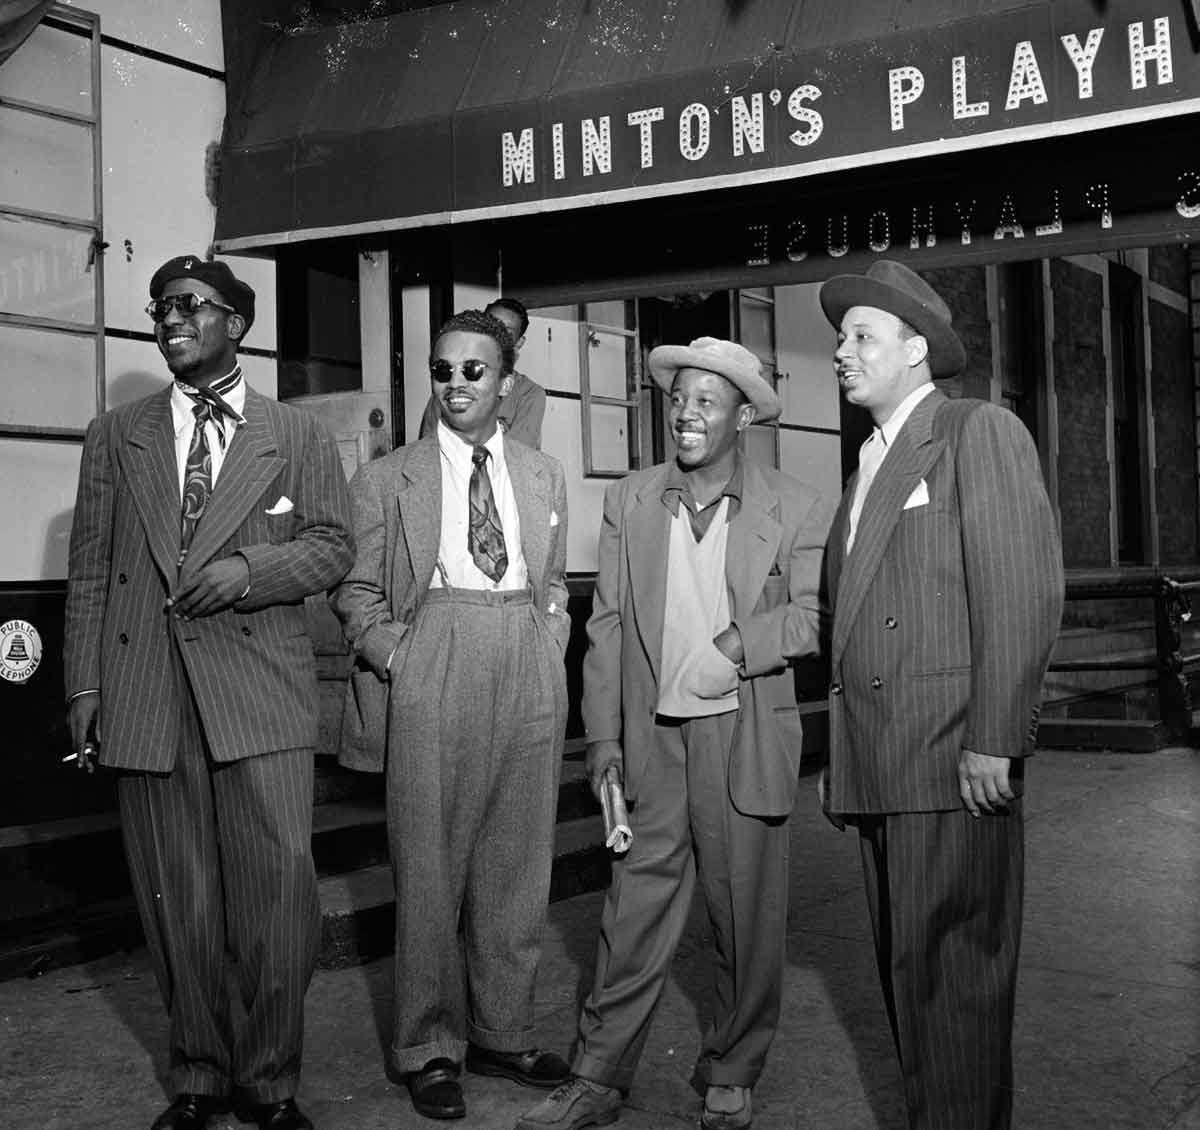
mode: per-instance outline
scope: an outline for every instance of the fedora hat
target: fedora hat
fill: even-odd
[[[690,368],[711,372],[727,379],[742,392],[755,409],[757,422],[772,421],[780,415],[781,405],[778,397],[768,381],[761,375],[761,362],[751,351],[734,342],[703,336],[686,345],[662,345],[650,351],[648,362],[651,375],[664,392],[670,393],[679,369]]]
[[[864,275],[841,275],[830,278],[820,288],[820,303],[833,328],[840,329],[845,312],[854,306],[869,306],[892,313],[913,327],[928,343],[930,369],[934,377],[948,377],[962,371],[966,360],[964,347],[952,327],[950,310],[942,298],[916,273],[902,263],[881,259],[873,263]]]

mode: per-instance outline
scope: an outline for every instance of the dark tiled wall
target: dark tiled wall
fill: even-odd
[[[1157,301],[1152,297],[1148,304],[1152,367],[1151,384],[1154,421],[1156,474],[1155,486],[1158,515],[1160,560],[1163,565],[1196,563],[1200,554],[1197,524],[1196,436],[1192,368],[1190,359],[1188,314]]]

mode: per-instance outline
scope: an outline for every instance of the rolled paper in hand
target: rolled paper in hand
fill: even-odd
[[[633,836],[629,823],[629,819],[623,789],[617,775],[610,769],[603,776],[600,797],[604,823],[605,845],[619,855],[629,850]]]

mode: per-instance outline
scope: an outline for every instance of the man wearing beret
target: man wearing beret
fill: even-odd
[[[820,303],[839,335],[834,367],[847,401],[867,409],[875,425],[835,517],[827,555],[827,587],[833,603],[830,762],[822,781],[823,803],[832,820],[857,827],[882,985],[902,1070],[910,1128],[914,1130],[1003,1130],[1010,1125],[1012,1096],[1011,1042],[1023,885],[1022,768],[1036,735],[1041,683],[1059,626],[1064,592],[1060,542],[1033,441],[1017,417],[997,405],[970,399],[949,400],[931,381],[961,371],[966,357],[944,300],[918,275],[900,264],[881,259],[864,274],[833,277],[822,286]]]
[[[781,407],[754,354],[732,342],[701,338],[686,346],[662,346],[650,352],[649,371],[670,397],[669,420],[676,447],[674,460],[624,478],[606,492],[584,682],[583,710],[593,790],[610,771],[622,780],[630,806],[631,848],[616,860],[603,911],[594,984],[582,1010],[572,1078],[518,1122],[520,1130],[567,1130],[614,1121],[627,1094],[699,880],[715,939],[713,1018],[703,1037],[692,1083],[705,1098],[700,1123],[707,1130],[734,1130],[751,1124],[751,1092],[763,1068],[780,1008],[788,884],[788,818],[796,793],[802,738],[789,660],[817,651],[820,565],[829,509],[803,484],[741,457],[738,438],[753,422],[776,419]]]
[[[317,693],[314,656],[305,628],[303,599],[337,583],[354,559],[346,484],[333,438],[314,416],[276,403],[246,386],[237,351],[254,318],[254,293],[224,264],[184,255],[166,262],[151,278],[148,312],[174,383],[162,391],[107,412],[90,424],[83,452],[70,549],[65,649],[69,723],[79,761],[116,768],[121,817],[135,896],[169,1021],[169,1082],[176,1096],[152,1130],[198,1130],[233,1099],[267,1130],[312,1130],[294,1098],[300,1072],[304,999],[320,941],[317,890],[310,845]],[[230,1001],[226,950],[232,955],[240,1000]]]

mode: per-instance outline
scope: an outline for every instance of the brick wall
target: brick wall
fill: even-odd
[[[1053,294],[1054,378],[1058,410],[1059,455],[1058,462],[1059,499],[1066,568],[1102,568],[1110,565],[1110,507],[1106,425],[1106,371],[1102,334],[1103,306],[1103,280],[1098,274],[1056,258],[1050,263]]]
[[[1151,299],[1148,304],[1152,362],[1151,395],[1154,416],[1156,471],[1155,489],[1158,512],[1160,562],[1164,565],[1197,563],[1198,557],[1196,448],[1188,314]]]
[[[992,372],[991,329],[988,317],[986,275],[983,265],[925,270],[920,274],[941,296],[950,308],[953,326],[963,343],[967,359],[965,371],[956,377],[936,382],[939,388],[951,397],[975,397],[988,400]]]
[[[1188,251],[1187,246],[1169,244],[1148,248],[1148,269],[1150,279],[1184,296],[1188,294]]]

